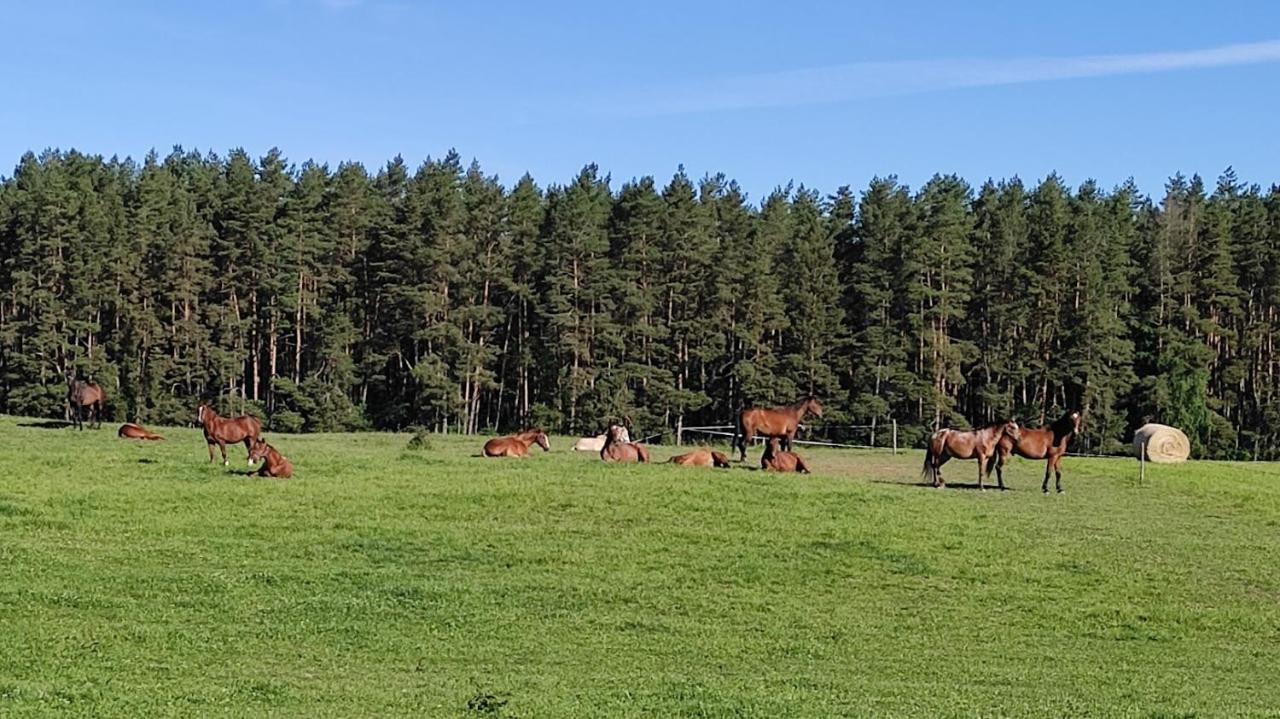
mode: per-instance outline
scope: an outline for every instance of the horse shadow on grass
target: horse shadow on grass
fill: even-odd
[[[61,420],[44,420],[40,421],[17,423],[17,427],[44,429],[61,429],[74,426],[72,422]]]
[[[930,489],[935,489],[933,483],[926,481],[921,481],[913,482],[878,479],[870,480],[872,483],[921,488]],[[941,489],[977,490],[979,488],[977,482],[947,482]],[[984,483],[983,489],[997,492],[1001,491],[1014,491],[1012,487],[1007,487],[1002,490],[997,485]]]

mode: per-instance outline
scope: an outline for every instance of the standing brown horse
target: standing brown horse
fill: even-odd
[[[690,452],[672,457],[668,462],[675,464],[687,466],[730,468],[729,458],[721,452],[702,447]]]
[[[261,468],[254,472],[250,472],[250,475],[256,474],[263,477],[289,478],[293,476],[294,469],[292,463],[267,442],[260,440],[255,440],[252,444],[249,455],[249,461],[251,465],[257,460],[265,460]]]
[[[121,425],[118,431],[118,437],[128,439],[153,440],[164,440],[164,437],[151,431],[140,425],[133,423],[126,423]]]
[[[612,462],[633,463],[637,462],[648,463],[650,459],[647,448],[642,444],[624,441],[622,437],[626,429],[620,425],[612,425],[607,429],[605,445],[600,451],[601,459],[606,462]]]
[[[778,438],[772,436],[766,446],[761,462],[761,468],[765,471],[810,473],[809,469],[803,460],[795,453],[788,451],[780,451]]]
[[[1081,427],[1081,412],[1072,410],[1066,413],[1051,425],[1037,428],[1021,428],[1021,441],[1014,441],[1007,437],[1002,437],[997,446],[997,453],[989,462],[995,466],[1000,488],[1004,489],[1002,470],[1011,453],[1029,459],[1038,460],[1047,459],[1042,491],[1047,494],[1050,470],[1056,474],[1056,492],[1062,493],[1060,462],[1071,440]],[[988,476],[992,467],[988,466]]]
[[[101,428],[101,416],[106,397],[105,392],[99,384],[91,381],[83,381],[77,378],[74,372],[69,370],[66,374],[68,389],[67,399],[75,425],[78,429],[83,430],[84,407],[90,407],[90,426]]]
[[[486,442],[483,448],[484,457],[529,457],[529,447],[535,443],[545,451],[550,451],[549,441],[546,434],[539,428],[533,428],[510,436],[495,438]]]
[[[786,406],[773,408],[752,407],[742,410],[735,428],[732,446],[741,450],[740,461],[745,461],[748,446],[755,436],[776,437],[782,440],[782,448],[790,452],[793,439],[800,423],[809,412],[821,418],[823,409],[818,400],[811,396]]]
[[[261,441],[261,422],[255,417],[244,415],[232,418],[221,418],[209,404],[201,401],[197,410],[197,420],[202,425],[209,453],[210,462],[214,461],[214,445],[219,447],[225,465],[229,464],[226,453],[226,445],[242,442],[251,453],[253,441]],[[254,462],[251,456],[248,463],[251,467]]]
[[[997,452],[996,445],[1003,437],[1009,437],[1015,445],[1021,439],[1020,428],[1016,422],[1011,419],[1003,423],[993,424],[980,429],[966,431],[943,429],[936,431],[930,438],[925,457],[922,475],[931,480],[934,487],[941,487],[945,485],[939,468],[951,458],[978,460],[978,489],[983,490],[984,472],[988,471],[987,462]]]

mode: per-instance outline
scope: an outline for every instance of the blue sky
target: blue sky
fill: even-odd
[[[1056,169],[1072,185],[1092,177],[1109,187],[1133,176],[1145,192],[1157,195],[1167,176],[1179,171],[1214,178],[1230,164],[1242,179],[1267,185],[1280,180],[1280,3],[1243,1],[1225,5],[1201,2],[856,2],[544,3],[510,2],[430,3],[372,0],[249,0],[219,3],[123,2],[0,2],[6,41],[0,45],[0,174],[8,174],[23,151],[54,147],[137,157],[178,144],[222,153],[240,145],[256,156],[277,145],[293,162],[359,160],[374,168],[399,153],[413,166],[452,147],[510,183],[527,169],[542,184],[567,181],[585,162],[597,162],[616,182],[649,173],[665,181],[682,162],[692,176],[721,171],[738,180],[754,199],[791,180],[828,192],[845,183],[861,189],[875,175],[896,174],[915,187],[936,172],[956,172],[976,184],[989,177],[1039,178]]]

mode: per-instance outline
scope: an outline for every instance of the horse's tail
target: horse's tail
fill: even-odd
[[[733,438],[731,446],[731,453],[736,450],[740,450],[742,458],[745,458],[747,447],[745,419],[744,416],[747,409],[743,408],[736,413],[733,430]]]
[[[922,479],[933,485],[937,485],[938,470],[937,461],[940,450],[938,441],[941,430],[928,437],[923,466],[921,475]]]

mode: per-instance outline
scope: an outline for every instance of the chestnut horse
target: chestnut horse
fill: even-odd
[[[101,416],[106,397],[103,388],[98,384],[92,381],[83,381],[77,378],[74,372],[69,370],[66,374],[68,389],[67,399],[75,425],[78,429],[83,430],[84,407],[90,407],[90,427],[101,427]]]
[[[810,473],[809,469],[803,460],[795,453],[788,451],[780,451],[778,438],[772,437],[767,444],[761,462],[761,468],[765,471]]]
[[[667,462],[685,466],[729,468],[730,464],[729,458],[721,452],[702,447],[691,452],[671,457]]]
[[[294,469],[292,463],[271,445],[263,440],[255,440],[252,444],[249,455],[250,465],[259,460],[265,460],[262,466],[255,472],[248,473],[264,477],[289,478],[293,476]]]
[[[549,441],[546,434],[539,428],[533,428],[510,436],[495,438],[486,442],[483,448],[484,457],[528,457],[530,446],[535,443],[545,451],[550,451]]]
[[[642,444],[625,441],[621,438],[626,429],[620,425],[612,425],[607,430],[605,444],[600,451],[601,459],[606,462],[613,462],[632,463],[637,462],[648,463],[650,459],[647,448]]]
[[[1080,431],[1081,415],[1080,411],[1069,411],[1051,425],[1038,428],[1021,428],[1021,441],[1016,442],[1004,436],[997,444],[997,453],[989,462],[995,466],[1000,488],[1004,488],[1002,470],[1011,453],[1029,459],[1038,460],[1047,459],[1044,479],[1042,485],[1042,492],[1047,493],[1050,471],[1056,474],[1056,492],[1062,493],[1060,462],[1072,438]],[[992,467],[988,466],[988,476]]]
[[[164,440],[164,437],[148,430],[140,425],[133,423],[125,423],[118,429],[118,437],[128,439],[153,440]]]
[[[984,489],[983,482],[988,461],[997,451],[996,444],[1006,436],[1015,444],[1021,439],[1020,429],[1016,421],[1011,419],[1001,423],[993,424],[980,429],[965,431],[950,429],[937,430],[929,439],[921,475],[931,480],[934,487],[941,487],[945,485],[939,468],[951,458],[978,460],[978,490]]]
[[[214,461],[214,445],[219,447],[225,465],[229,464],[226,453],[226,445],[244,442],[247,451],[251,451],[253,441],[261,441],[261,422],[255,417],[244,415],[232,418],[221,418],[209,404],[201,401],[197,410],[197,420],[202,425],[209,453],[210,462]],[[252,467],[254,460],[250,457],[248,464]]]
[[[823,410],[822,405],[812,396],[788,405],[774,408],[751,407],[742,410],[734,430],[733,447],[741,449],[740,461],[745,461],[748,446],[755,436],[776,437],[781,439],[783,449],[790,451],[793,439],[800,423],[809,412],[821,418]]]

